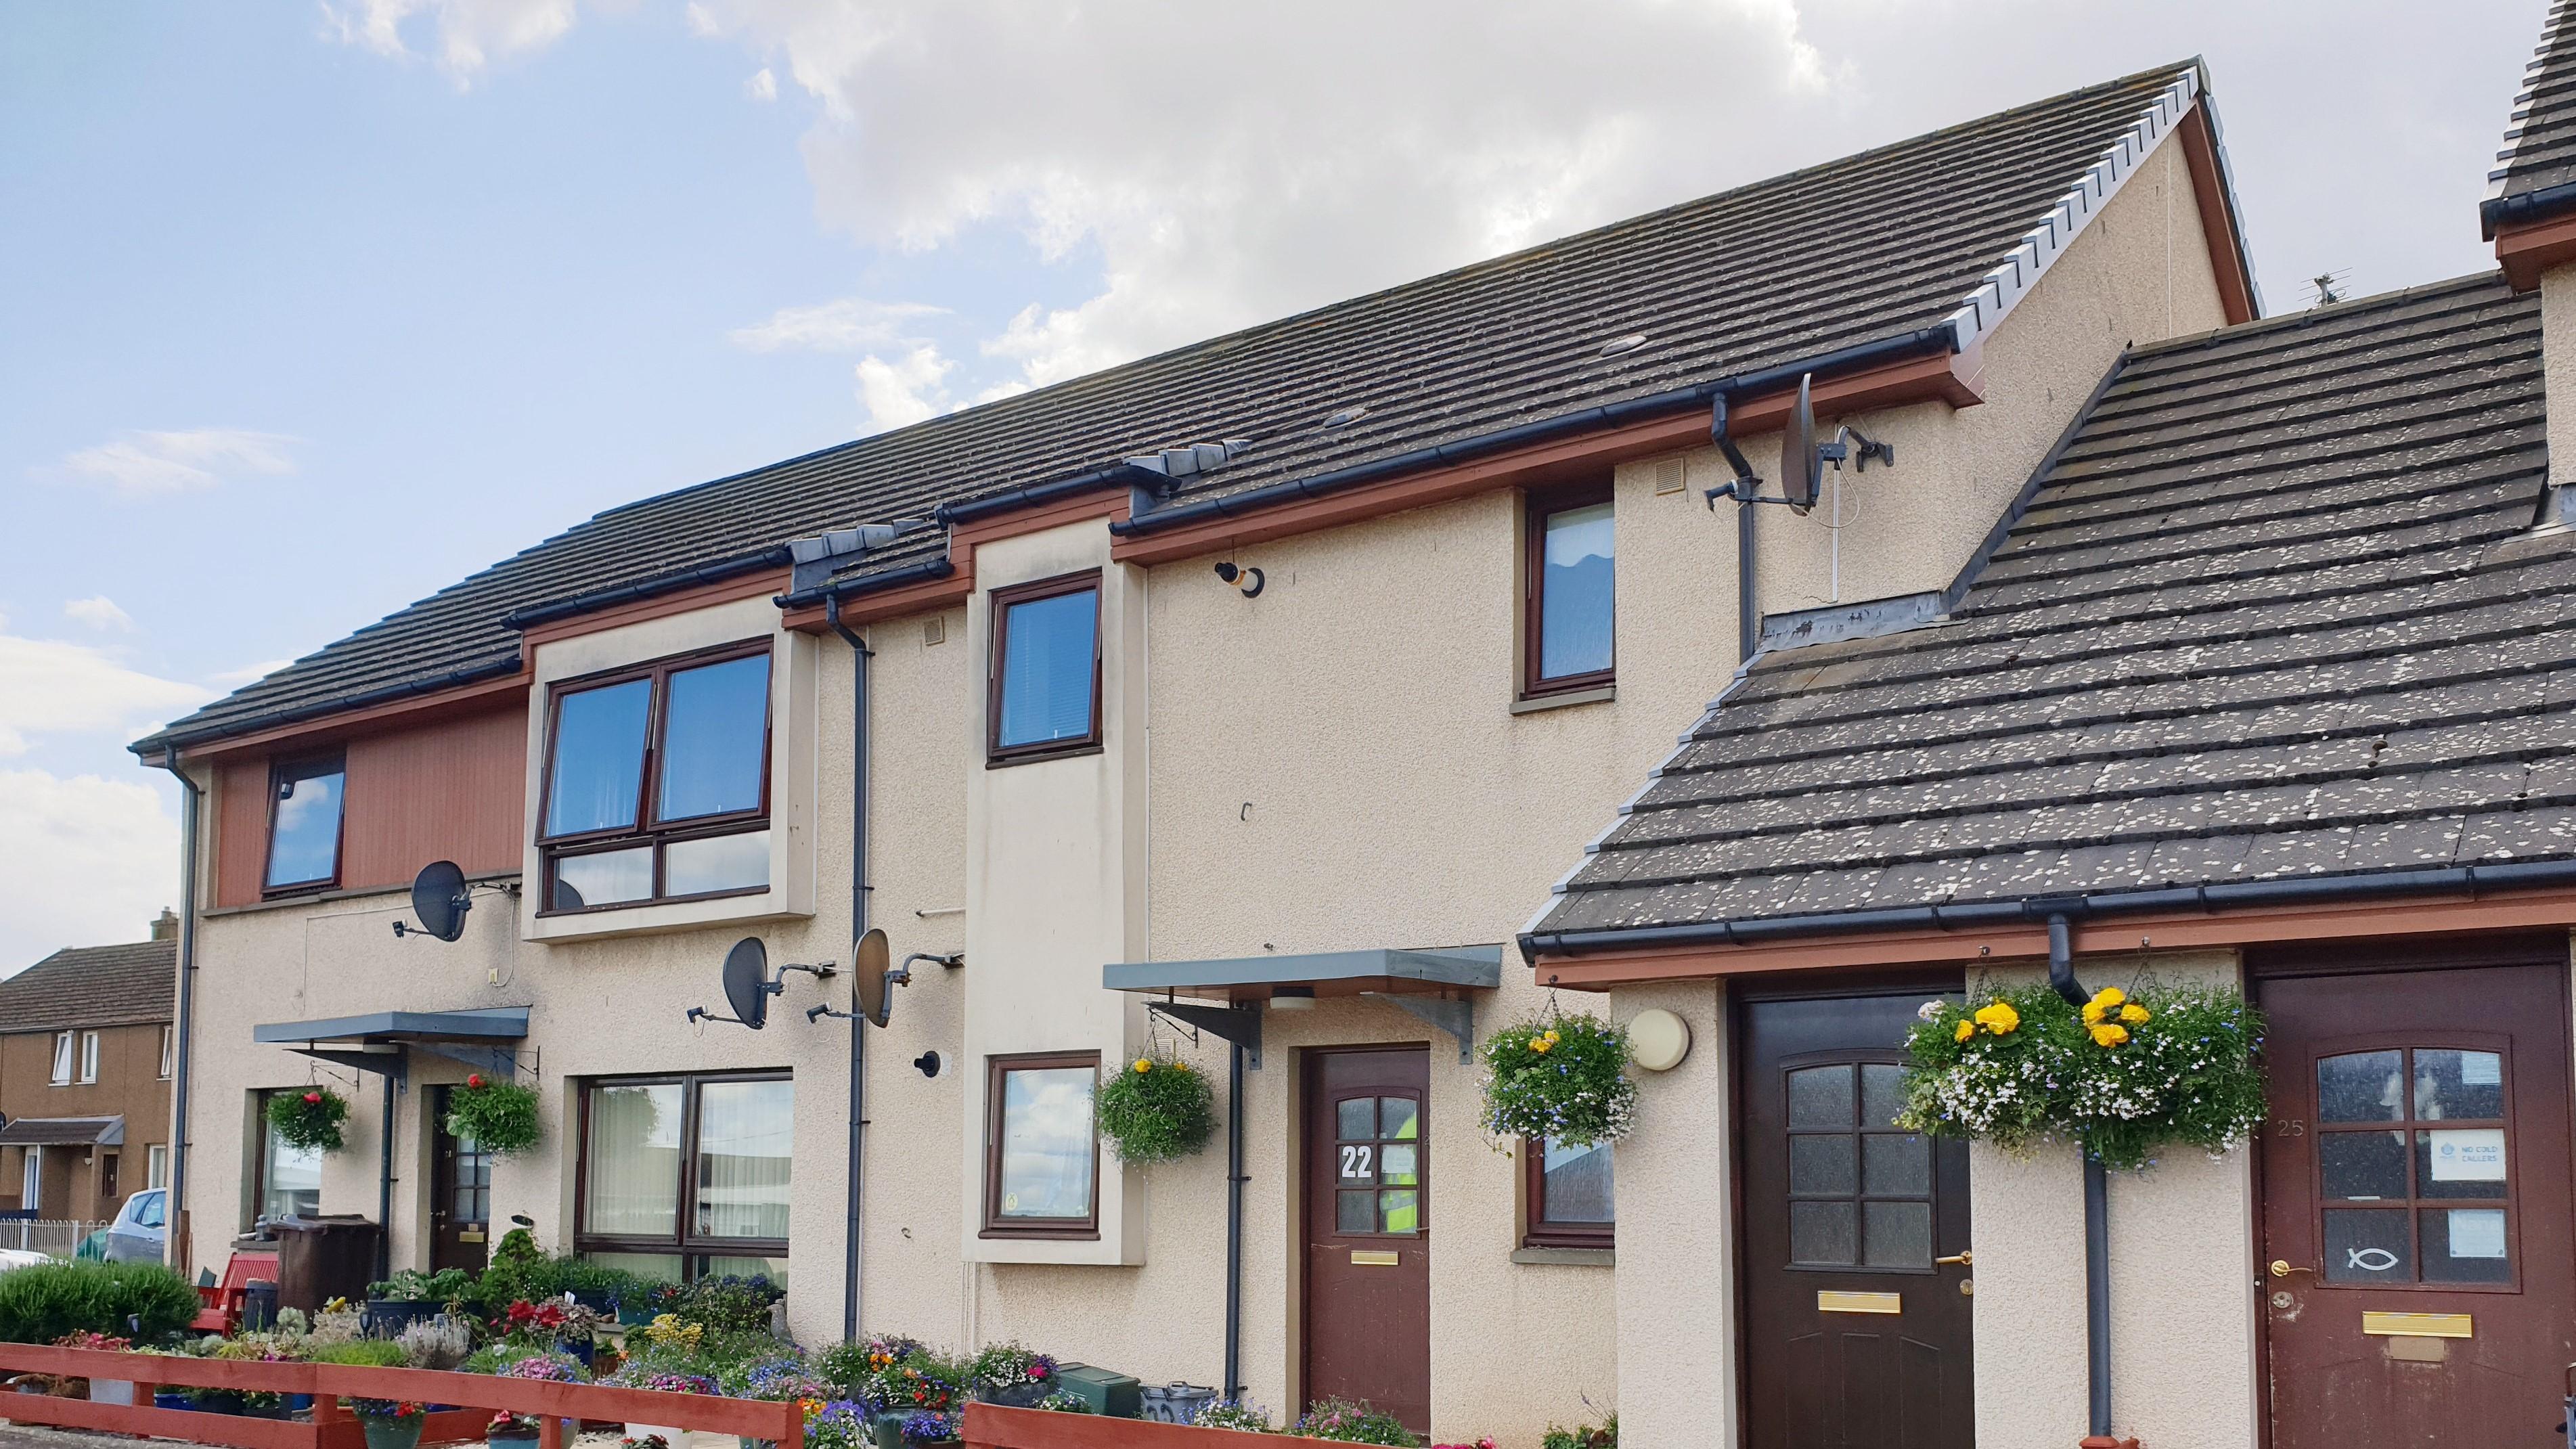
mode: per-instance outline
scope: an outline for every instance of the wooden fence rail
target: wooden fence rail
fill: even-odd
[[[350,1365],[235,1361],[0,1343],[0,1375],[32,1374],[134,1383],[134,1405],[27,1394],[0,1395],[0,1419],[254,1449],[364,1449],[363,1425],[337,1404],[342,1396],[456,1406],[428,1417],[420,1443],[427,1445],[480,1441],[494,1410],[538,1418],[541,1449],[562,1449],[564,1419],[646,1423],[776,1442],[778,1449],[803,1449],[803,1415],[799,1405],[588,1384],[554,1383],[479,1374]],[[173,1387],[313,1395],[313,1417],[310,1423],[151,1406],[154,1389]]]
[[[1300,1436],[1255,1436],[1237,1431],[1029,1409],[1018,1409],[975,1403],[967,1407],[962,1438],[965,1449],[1296,1449],[1328,1442]]]

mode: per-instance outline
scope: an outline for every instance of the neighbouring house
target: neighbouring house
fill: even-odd
[[[1967,960],[2027,970],[2039,926],[1905,928],[1910,953],[1848,956],[1849,931],[1772,947],[1749,922],[1871,907],[1996,900],[2119,888],[2235,876],[2257,841],[2189,870],[2118,830],[2126,811],[2226,807],[2289,828],[2344,757],[2199,762],[2168,727],[2347,742],[2378,676],[2447,669],[2440,651],[2494,647],[2477,581],[2508,566],[2565,581],[2542,512],[2536,312],[2492,278],[2262,322],[2206,75],[2186,61],[1091,375],[601,513],[136,742],[188,801],[176,1253],[193,1272],[261,1217],[316,1209],[381,1217],[395,1266],[479,1266],[495,1216],[530,1215],[548,1246],[671,1277],[770,1272],[803,1340],[882,1330],[967,1346],[1013,1339],[1154,1381],[1220,1383],[1280,1412],[1330,1394],[1369,1399],[1452,1441],[1619,1413],[1633,1444],[2064,1443],[2085,1428],[2083,1228],[2069,1169],[1941,1148],[1939,1189],[1889,1195],[1910,1282],[1951,1296],[1920,1323],[1824,1319],[1761,1254],[1781,1205],[1755,1191],[1766,1062],[1891,1060],[1879,1006],[1961,986]],[[2166,1445],[2254,1443],[2260,1408],[2251,1167],[2176,1163],[2114,1195],[2123,1410]],[[1682,1013],[1697,1041],[1616,1150],[1487,1139],[1471,1048],[1498,1023],[1592,1000]],[[2521,686],[2531,719],[2446,694],[2398,723],[2477,738],[2479,764],[2341,847],[2428,870],[2435,818],[2525,801],[2496,749],[2544,749],[2545,657],[2431,676]],[[1202,1155],[1145,1170],[1103,1150],[1091,1107],[1103,1073],[1159,1052],[1209,1075],[1228,1126]],[[1853,445],[1809,511],[1731,501],[1739,475],[1774,478],[1800,391]],[[449,1135],[441,1106],[477,1071],[539,1092],[543,1138],[509,1158]],[[316,1158],[271,1139],[263,1103],[321,1082],[352,1097],[345,1149]],[[873,927],[908,971],[884,1027],[847,1020],[855,942]],[[2198,910],[2140,932],[2220,980],[2252,959]],[[721,965],[749,937],[772,965],[763,1027],[732,1022]],[[453,941],[420,932],[410,885],[444,860],[471,902]],[[2488,928],[2499,907],[2428,888],[2426,900],[2325,914]],[[1983,1344],[1946,1257],[1973,1224]],[[1773,1001],[1827,1019],[1814,1045],[1767,1036]],[[2386,772],[2448,748],[2391,736]],[[2126,928],[2083,924],[2086,972]],[[2554,904],[2505,923],[2567,939]],[[2556,1031],[2564,1008],[2473,1031]],[[2450,558],[2429,582],[2399,567],[2416,547]]]
[[[99,1221],[112,1218],[126,1194],[164,1184],[168,1173],[172,1088],[176,1059],[173,1006],[180,918],[166,909],[143,942],[61,949],[0,982],[0,1208],[28,1210],[47,1221]]]

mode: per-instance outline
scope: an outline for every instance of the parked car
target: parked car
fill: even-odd
[[[106,1230],[104,1257],[109,1262],[141,1261],[159,1261],[163,1258],[166,1235],[166,1188],[149,1188],[132,1193],[124,1202],[117,1217]]]

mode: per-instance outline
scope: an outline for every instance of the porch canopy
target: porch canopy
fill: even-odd
[[[285,1045],[305,1055],[353,1068],[396,1077],[403,1077],[407,1049],[417,1048],[507,1080],[517,1072],[520,1042],[527,1036],[529,1008],[523,1006],[423,1012],[391,1011],[336,1018],[254,1025],[254,1042]]]
[[[106,1116],[46,1118],[19,1117],[0,1127],[0,1146],[122,1146],[125,1133],[125,1118],[121,1115]]]
[[[1385,948],[1214,959],[1111,964],[1104,967],[1105,988],[1163,998],[1147,1002],[1150,1010],[1246,1046],[1251,1066],[1259,1065],[1261,1009],[1296,1009],[1324,997],[1366,996],[1381,999],[1426,1021],[1457,1038],[1462,1062],[1471,1059],[1474,1037],[1471,991],[1498,988],[1503,947],[1498,944],[1412,949]],[[1182,996],[1222,1006],[1183,1004]]]

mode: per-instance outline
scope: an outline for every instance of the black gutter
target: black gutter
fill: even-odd
[[[1682,925],[1523,933],[1517,940],[1525,957],[1577,955],[1604,950],[1750,944],[1799,938],[1908,930],[1954,930],[2026,924],[2059,913],[2107,916],[2226,910],[2419,896],[2447,896],[2576,885],[2576,860],[2550,860],[2230,883],[1943,905],[1931,905],[1717,921]]]
[[[842,622],[838,594],[825,598],[826,624],[853,649],[853,796],[850,939],[854,945],[867,933],[869,918],[869,662],[873,655],[862,638]],[[865,1037],[872,1024],[859,1005],[854,956],[848,1068],[849,1084],[844,1342],[859,1339],[863,1297],[862,1252],[865,1125]]]
[[[182,790],[182,890],[177,959],[176,1008],[174,1025],[175,1053],[172,1088],[173,1110],[170,1134],[171,1147],[163,1261],[175,1271],[187,1276],[191,1265],[179,1255],[187,1245],[177,1226],[190,1221],[184,1214],[188,1181],[189,1119],[192,1079],[193,988],[197,965],[195,957],[200,820],[203,792],[183,771],[175,751],[165,751],[157,763],[177,780]]]
[[[1795,384],[1801,375],[1834,371],[1957,350],[1957,330],[1948,322],[1873,342],[1857,344],[1800,361],[1546,419],[1303,478],[1156,509],[1109,525],[1115,535],[1132,536],[1327,495],[1385,478],[1706,405],[1721,395],[1737,397]]]
[[[2540,221],[2576,205],[2576,182],[2568,182],[2524,192],[2481,200],[2479,211],[2483,239],[2492,241],[2503,226]]]
[[[1123,461],[1062,478],[1016,488],[993,494],[939,505],[933,509],[933,518],[943,525],[950,526],[1107,487],[1158,489],[1169,486],[1173,480],[1162,471]]]
[[[904,567],[825,584],[776,596],[772,602],[781,609],[796,609],[819,603],[829,606],[831,602],[915,582],[945,577],[955,573],[955,565],[946,557],[942,556]]]
[[[193,745],[365,708],[373,705],[439,691],[519,672],[522,663],[515,649],[511,655],[424,679],[344,697],[273,711],[244,720],[184,732],[168,731],[137,740],[127,747],[140,758]]]
[[[792,563],[787,547],[779,544],[754,553],[652,577],[628,584],[600,589],[507,611],[500,620],[504,628],[518,630],[628,602],[660,596]]]

